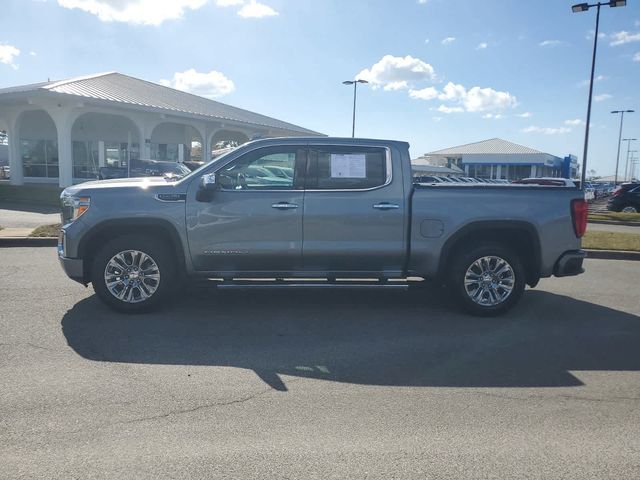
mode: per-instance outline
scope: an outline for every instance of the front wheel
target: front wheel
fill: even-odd
[[[629,206],[624,207],[621,211],[624,213],[638,213],[638,209],[634,206],[629,205]]]
[[[506,312],[518,302],[525,288],[525,272],[518,255],[503,245],[492,243],[481,243],[465,252],[461,252],[454,261],[449,284],[453,291],[455,296],[465,310],[472,314],[480,316],[495,316]]]
[[[121,312],[134,313],[148,311],[156,307],[171,297],[176,278],[176,264],[169,248],[164,244],[152,238],[135,235],[117,237],[107,243],[96,255],[92,264],[91,277],[94,290],[100,299],[112,308]]]

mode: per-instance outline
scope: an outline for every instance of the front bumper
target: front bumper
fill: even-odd
[[[59,235],[58,246],[58,257],[62,268],[68,277],[86,286],[86,282],[84,276],[84,268],[83,259],[75,258],[69,258],[65,256],[65,234],[64,230],[61,230]]]
[[[587,253],[583,250],[577,250],[573,251],[566,251],[557,261],[554,268],[554,276],[559,277],[573,276],[578,275],[584,272],[583,264],[583,260],[587,257]]]

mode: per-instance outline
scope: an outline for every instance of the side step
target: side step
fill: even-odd
[[[335,280],[309,279],[238,279],[228,280],[216,279],[209,279],[207,283],[221,289],[280,288],[308,288],[341,289],[383,289],[406,290],[413,284],[419,284],[422,282],[416,281],[407,281],[407,279],[380,280],[372,279]]]

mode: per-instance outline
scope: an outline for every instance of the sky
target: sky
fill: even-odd
[[[412,158],[437,149],[498,137],[560,156],[571,154],[582,157],[595,12],[571,13],[572,1],[556,0],[281,0],[0,0],[3,21],[0,33],[0,87],[114,71],[177,88],[284,120],[329,135],[350,136],[353,90],[340,82],[357,78],[370,82],[358,87],[356,136],[410,141]],[[640,138],[640,0],[628,0],[626,8],[602,7],[590,134],[588,170],[595,169],[598,175],[612,175],[615,169],[620,116],[609,113],[613,110],[632,109],[638,113],[625,115],[623,138]],[[627,141],[622,143],[621,162],[625,162]],[[640,151],[640,140],[630,147]]]

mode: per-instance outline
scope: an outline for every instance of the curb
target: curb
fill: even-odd
[[[588,223],[599,224],[610,225],[631,226],[636,227],[640,227],[640,222],[634,222],[616,221],[594,220],[588,220]]]
[[[619,260],[627,260],[640,261],[640,252],[629,251],[609,250],[586,250],[587,254],[587,258],[596,259]]]
[[[53,247],[57,246],[58,239],[54,237],[0,237],[0,248],[7,247]]]

